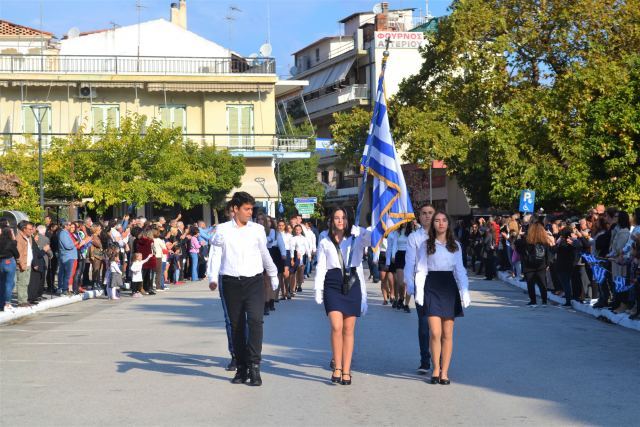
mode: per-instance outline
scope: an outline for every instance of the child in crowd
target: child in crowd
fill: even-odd
[[[131,265],[130,270],[132,274],[132,297],[137,298],[142,297],[140,290],[141,289],[143,280],[142,275],[142,267],[154,254],[149,254],[146,259],[143,259],[141,253],[138,252],[134,254],[134,261]]]
[[[180,272],[181,251],[179,243],[175,243],[170,245],[168,243],[167,248],[169,252],[168,258],[169,266],[169,270],[170,280],[172,284],[182,284],[179,282]]]
[[[123,287],[122,271],[120,267],[120,259],[119,254],[111,255],[110,262],[110,277],[109,286],[107,287],[107,291],[109,299],[115,300],[119,299],[118,293],[121,287]]]

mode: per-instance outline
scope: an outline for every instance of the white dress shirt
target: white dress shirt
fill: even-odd
[[[262,273],[266,270],[271,279],[273,289],[278,287],[277,269],[267,249],[267,241],[264,226],[249,221],[245,226],[239,226],[234,219],[219,225],[211,246],[207,269],[207,275],[210,282],[217,283],[219,275],[225,275],[235,277],[252,277]]]
[[[405,267],[404,271],[405,273],[404,277],[407,288],[407,293],[415,296],[415,290],[414,281],[416,262],[416,254],[421,245],[428,239],[428,235],[423,228],[419,228],[411,233],[408,237],[405,258]]]
[[[429,271],[449,271],[453,272],[460,295],[464,307],[468,306],[470,302],[468,287],[469,287],[467,272],[463,264],[462,255],[462,249],[460,243],[456,242],[458,250],[452,253],[446,248],[446,244],[436,240],[436,250],[434,254],[427,255],[427,244],[426,240],[421,244],[416,254],[415,291],[415,301],[420,305],[424,305],[424,284]]]
[[[388,235],[388,244],[386,261],[386,265],[390,266],[392,259],[395,259],[396,255],[399,251],[407,251],[407,237],[405,234],[404,230],[400,231],[397,230]]]
[[[324,282],[327,271],[336,268],[341,269],[341,266],[336,248],[329,236],[325,236],[320,242],[317,253],[317,263],[314,290],[319,291],[324,290]],[[355,267],[359,278],[361,290],[363,306],[363,311],[366,311],[366,300],[367,294],[362,263],[365,248],[371,245],[371,233],[363,228],[361,228],[361,234],[356,238],[355,242],[353,255],[351,260],[350,267]],[[352,237],[346,237],[339,243],[345,265],[347,267],[352,240]]]
[[[290,246],[291,256],[293,257],[295,256],[294,251],[297,252],[298,259],[301,259],[307,253],[308,249],[308,243],[307,238],[303,235],[298,235],[292,237],[290,241]]]
[[[284,242],[285,250],[289,251],[291,248],[290,242],[291,242],[292,237],[293,237],[291,233],[285,233],[287,232],[281,234]]]
[[[316,237],[312,230],[307,228],[307,232],[305,236],[307,240],[308,245],[307,254],[310,258],[312,256],[313,252],[316,252]]]

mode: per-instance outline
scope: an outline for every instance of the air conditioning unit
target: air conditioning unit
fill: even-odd
[[[81,85],[79,89],[79,93],[78,98],[92,98],[92,99],[97,97],[97,93],[95,88],[90,87],[89,85]]]

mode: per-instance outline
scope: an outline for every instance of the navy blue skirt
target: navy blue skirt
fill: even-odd
[[[446,318],[463,317],[464,315],[459,292],[453,272],[449,271],[429,271],[424,286],[424,309],[427,316],[436,316]]]
[[[342,294],[342,273],[341,269],[332,269],[327,271],[324,283],[324,305],[327,314],[332,311],[337,311],[346,316],[353,316],[360,317],[362,296],[359,279],[355,282],[347,296]]]

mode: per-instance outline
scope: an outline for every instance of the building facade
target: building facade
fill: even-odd
[[[282,138],[276,131],[276,91],[290,90],[295,84],[278,82],[274,60],[269,58],[245,58],[188,30],[186,0],[171,5],[171,21],[161,19],[89,33],[70,33],[57,43],[50,33],[41,33],[13,23],[0,34],[0,144],[5,149],[37,134],[37,123],[31,107],[37,104],[46,106],[42,124],[43,140],[45,147],[52,136],[66,136],[82,129],[97,133],[103,132],[107,124],[118,127],[122,118],[133,114],[144,115],[149,122],[156,119],[168,127],[181,127],[186,138],[230,152],[245,159],[246,171],[239,189],[251,193],[265,211],[275,215],[278,189],[274,168],[276,162],[310,157],[305,138]],[[211,207],[203,206],[201,218],[211,220]],[[13,39],[25,34],[12,48],[6,33],[13,33]],[[147,206],[138,213],[153,215],[153,206]],[[3,30],[7,24],[0,22]]]

